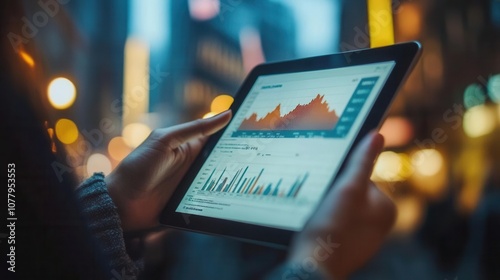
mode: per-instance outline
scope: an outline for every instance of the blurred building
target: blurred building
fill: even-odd
[[[234,1],[230,3],[222,1],[217,6],[202,4],[207,1],[177,1],[172,3],[172,26],[179,27],[173,29],[169,68],[172,76],[170,82],[160,98],[160,102],[170,103],[186,118],[201,117],[210,111],[210,103],[217,95],[224,94],[234,95],[239,87],[250,67],[268,60],[275,60],[294,57],[295,51],[295,31],[293,18],[289,10],[283,4],[264,1]]]

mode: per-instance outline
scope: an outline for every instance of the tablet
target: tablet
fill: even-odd
[[[252,70],[238,92],[232,105],[233,117],[225,129],[210,137],[203,149],[165,207],[160,218],[161,223],[175,228],[231,237],[261,243],[287,247],[294,233],[302,230],[341,171],[350,152],[362,137],[372,130],[378,128],[397,91],[419,56],[421,47],[417,41],[384,47],[261,65]]]

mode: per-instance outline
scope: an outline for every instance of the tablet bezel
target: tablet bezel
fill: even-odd
[[[379,48],[367,49],[295,60],[265,64],[255,67],[249,74],[235,96],[235,100],[231,107],[233,114],[237,111],[259,76],[330,69],[383,62],[390,61],[395,61],[395,65],[368,114],[365,121],[356,136],[337,174],[341,173],[344,168],[346,160],[361,138],[372,130],[378,128],[385,116],[386,112],[400,87],[415,64],[421,52],[421,46],[419,42],[408,42]],[[178,206],[201,168],[223,133],[225,129],[211,136],[175,191],[160,215],[160,223],[170,227],[192,231],[235,238],[242,240],[274,246],[285,247],[290,243],[295,231],[281,229],[197,215],[175,212]],[[338,176],[331,179],[330,189]]]

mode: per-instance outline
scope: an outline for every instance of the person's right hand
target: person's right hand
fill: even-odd
[[[396,210],[393,202],[369,180],[374,166],[374,162],[383,148],[383,137],[377,133],[371,133],[360,142],[350,158],[347,167],[334,185],[317,211],[308,223],[303,231],[295,237],[290,257],[291,262],[297,271],[289,271],[290,276],[294,274],[300,275],[300,272],[311,272],[317,269],[321,270],[334,279],[344,279],[367,262],[377,251],[385,239],[395,220]]]

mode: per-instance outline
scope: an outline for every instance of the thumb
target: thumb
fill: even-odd
[[[197,139],[214,134],[228,124],[231,118],[232,114],[231,110],[228,110],[213,117],[206,119],[200,119],[168,128],[158,129],[158,140],[172,149],[176,149],[181,145],[191,140]]]

